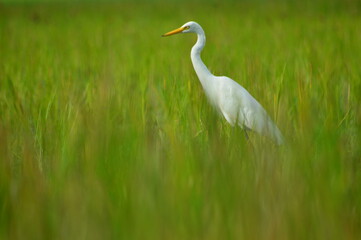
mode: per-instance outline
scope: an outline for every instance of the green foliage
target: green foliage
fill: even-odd
[[[12,5],[0,6],[0,238],[9,239],[361,239],[361,126],[361,60],[361,21],[359,7],[356,2],[349,1],[344,4],[284,4],[278,3],[208,4],[186,3],[180,4],[36,5],[30,6]],[[179,35],[163,39],[160,35],[190,20],[196,20],[203,26],[207,35],[207,44],[202,57],[214,74],[230,76],[245,87],[267,110],[285,135],[287,144],[279,149],[266,139],[252,133],[248,142],[240,129],[232,128],[209,106],[188,57],[196,37],[189,35]]]

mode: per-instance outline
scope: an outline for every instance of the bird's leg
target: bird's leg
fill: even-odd
[[[247,129],[244,125],[243,129],[245,136],[246,139],[249,144],[250,144],[253,151],[254,153],[255,149],[254,146],[249,137],[247,130]]]
[[[249,140],[249,136],[245,127],[243,128],[245,136],[248,142]]]

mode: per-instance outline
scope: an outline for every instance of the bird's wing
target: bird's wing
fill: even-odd
[[[244,113],[245,117],[244,125],[249,128],[259,133],[272,139],[280,146],[283,142],[283,137],[280,131],[276,125],[272,120],[264,108],[260,105],[256,99],[254,99],[249,93],[249,102],[246,103],[242,112]]]
[[[242,99],[240,91],[243,89],[242,87],[231,79],[227,77],[219,77],[219,85],[217,90],[218,98],[218,106],[222,114],[231,125],[233,126],[237,123],[245,121],[240,111],[242,111]]]
[[[233,80],[227,77],[219,77],[218,82],[219,82],[217,90],[218,99],[218,108],[227,121],[233,126],[237,123],[242,128],[250,129],[275,140],[278,144],[282,144],[283,140],[282,134],[261,105],[246,89]]]

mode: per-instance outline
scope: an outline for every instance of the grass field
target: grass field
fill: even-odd
[[[300,4],[277,1],[270,3],[196,3],[175,1],[171,3],[53,4],[0,4],[0,239],[361,239],[361,5],[355,1]],[[265,108],[284,134],[287,144],[279,148],[256,134],[250,134],[250,143],[246,140],[241,130],[232,127],[210,107],[192,67],[189,55],[196,36],[181,35],[161,39],[160,35],[190,20],[196,20],[205,30],[208,42],[201,57],[214,74],[230,76],[245,87]]]

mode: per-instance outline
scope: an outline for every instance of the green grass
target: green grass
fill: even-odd
[[[291,3],[194,4],[190,3],[146,4],[81,4],[0,5],[0,239],[361,239],[361,28],[360,5],[352,1],[343,4],[337,2],[299,5]],[[245,87],[267,110],[285,135],[287,144],[279,148],[256,134],[251,134],[250,139],[254,147],[246,141],[241,130],[232,127],[210,107],[192,67],[189,55],[195,36],[185,34],[162,39],[160,35],[190,20],[196,20],[203,26],[207,35],[207,44],[202,55],[207,66],[216,74],[229,76]]]

